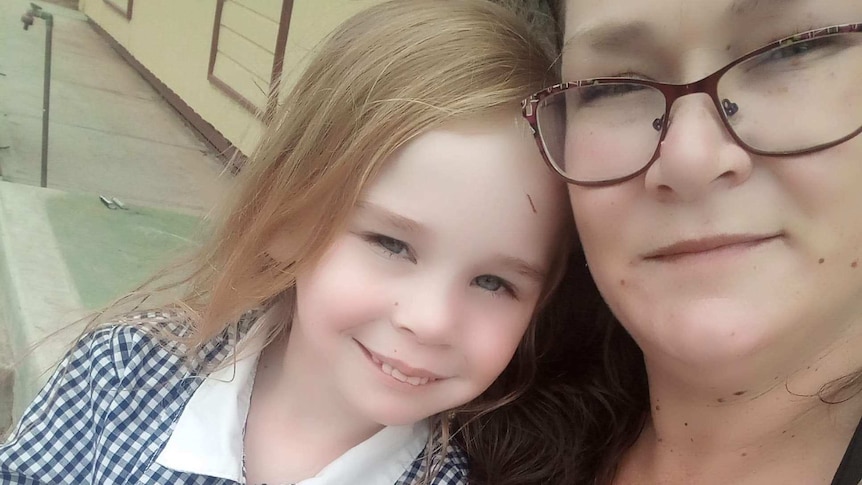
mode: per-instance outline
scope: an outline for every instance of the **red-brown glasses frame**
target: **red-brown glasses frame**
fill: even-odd
[[[847,33],[862,33],[862,23],[852,23],[821,28],[793,35],[774,42],[750,52],[700,80],[686,84],[664,83],[635,78],[607,77],[560,83],[535,93],[522,101],[522,114],[529,124],[538,147],[545,161],[549,167],[571,184],[582,186],[607,186],[623,182],[636,177],[647,171],[660,155],[660,146],[668,131],[670,110],[674,102],[682,96],[698,93],[707,94],[712,100],[727,131],[739,146],[752,154],[781,157],[797,155],[819,151],[838,145],[862,133],[862,126],[849,134],[836,140],[800,150],[784,151],[768,151],[756,149],[741,140],[732,127],[717,92],[718,84],[723,74],[737,65],[770,50],[826,36]],[[570,178],[548,155],[538,124],[537,114],[540,102],[546,98],[573,88],[608,84],[634,84],[650,87],[661,92],[665,99],[665,111],[662,119],[660,137],[652,157],[642,168],[629,175],[601,181],[581,181]]]

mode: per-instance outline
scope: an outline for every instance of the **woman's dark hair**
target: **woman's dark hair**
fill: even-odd
[[[648,389],[641,350],[610,314],[586,268],[582,252],[569,259],[565,275],[559,287],[538,316],[537,329],[537,365],[533,385],[513,403],[465,422],[455,418],[455,439],[470,455],[471,483],[500,485],[605,483],[611,477],[621,454],[629,447],[642,428],[648,408]]]
[[[540,41],[549,53],[553,53],[556,60],[561,47],[562,17],[563,0],[492,0],[505,7],[526,21],[530,26],[535,38]]]
[[[578,248],[568,260],[565,274],[557,289],[538,315],[536,325],[536,362],[532,384],[515,401],[487,413],[455,415],[452,422],[453,438],[470,456],[470,483],[480,485],[591,484],[610,484],[620,459],[640,433],[649,410],[648,384],[641,350],[611,313],[601,297],[588,271],[582,251]],[[562,0],[495,0],[526,20],[554,58],[558,59],[562,41]]]

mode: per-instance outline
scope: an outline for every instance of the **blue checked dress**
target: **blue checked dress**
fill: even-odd
[[[0,484],[32,485],[41,484],[186,484],[231,485],[242,483],[234,480],[180,471],[160,465],[156,462],[185,406],[202,382],[201,369],[222,361],[232,352],[238,339],[227,332],[202,349],[195,364],[191,364],[159,340],[149,328],[132,322],[100,327],[81,339],[69,353],[27,410],[7,442],[0,446]],[[467,459],[462,451],[451,447],[430,479],[434,485],[467,485]],[[420,484],[425,471],[424,450],[404,472],[395,484],[401,485]],[[166,314],[150,313],[133,317],[154,320],[165,329],[180,334],[184,327]],[[247,316],[238,326],[240,336],[255,321]]]

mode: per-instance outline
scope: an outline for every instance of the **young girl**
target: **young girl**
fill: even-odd
[[[543,166],[517,113],[519,98],[551,81],[548,58],[518,20],[501,8],[480,0],[399,0],[376,6],[346,22],[329,38],[291,92],[255,154],[244,168],[237,199],[211,239],[195,260],[185,297],[174,304],[91,327],[72,349],[0,451],[0,480],[4,483],[288,483],[319,484],[466,483],[467,464],[463,452],[448,443],[452,416],[464,420],[513,400],[529,383],[535,344],[534,314],[558,279],[568,248],[568,210],[563,189]]]

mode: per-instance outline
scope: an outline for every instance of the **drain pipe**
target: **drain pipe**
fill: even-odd
[[[53,16],[34,3],[30,3],[31,7],[21,18],[24,30],[27,30],[33,24],[36,17],[45,19],[46,27],[45,60],[43,88],[42,141],[41,178],[41,187],[47,187],[47,165],[48,143],[49,116],[50,94],[51,63],[52,43]]]

